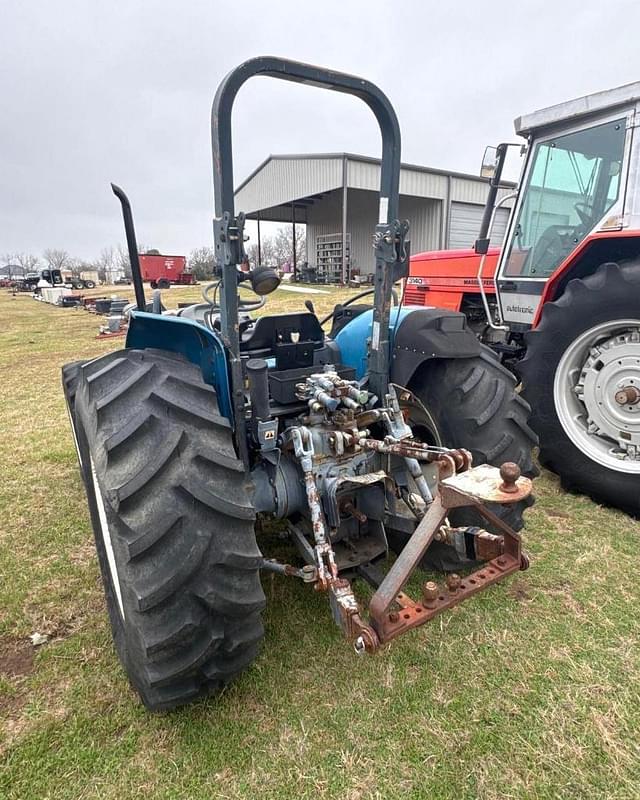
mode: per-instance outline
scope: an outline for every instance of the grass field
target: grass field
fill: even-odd
[[[253,667],[219,697],[168,715],[149,715],[130,689],[112,647],[87,512],[59,381],[60,366],[67,361],[92,357],[123,345],[123,340],[96,341],[98,320],[84,311],[52,307],[0,290],[0,790],[2,800],[176,798],[375,798],[484,799],[525,798],[640,798],[640,584],[636,576],[640,554],[640,524],[580,497],[563,495],[554,476],[545,473],[537,483],[537,505],[527,513],[526,545],[532,556],[532,569],[482,594],[372,656],[358,660],[333,625],[326,600],[292,580],[265,577],[267,635],[263,652]],[[278,291],[269,307],[301,306],[304,296]],[[164,294],[169,304],[196,297],[197,289],[174,289]],[[320,312],[331,307],[339,292],[312,296]],[[34,650],[27,636],[35,631],[48,635],[50,642]],[[131,287],[118,287],[117,294],[132,296]]]

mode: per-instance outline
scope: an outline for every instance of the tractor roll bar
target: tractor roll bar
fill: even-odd
[[[367,104],[377,118],[382,138],[379,226],[395,223],[398,213],[398,201],[401,141],[399,125],[394,109],[385,94],[375,85],[359,77],[285,59],[267,56],[248,60],[230,72],[220,84],[213,102],[211,120],[215,208],[214,233],[217,262],[222,272],[221,328],[229,354],[237,445],[241,454],[244,448],[243,387],[239,348],[236,266],[244,255],[243,240],[244,215],[235,215],[231,120],[233,104],[239,90],[249,78],[262,75],[299,83],[303,83],[356,96]],[[373,346],[370,355],[370,372],[376,377],[374,391],[380,391],[385,377],[388,381],[389,347],[388,324],[393,271],[389,255],[383,260],[376,248],[376,271]]]
[[[400,128],[394,109],[385,94],[375,85],[359,77],[325,69],[300,62],[273,57],[257,57],[243,63],[229,73],[222,81],[216,93],[212,108],[212,137],[215,207],[216,216],[221,217],[224,212],[234,213],[234,198],[231,123],[231,111],[238,91],[249,78],[259,75],[264,75],[288,81],[307,84],[356,96],[363,100],[372,110],[379,124],[382,136],[381,197],[388,198],[387,214],[380,221],[391,222],[398,216],[398,190],[400,166]]]

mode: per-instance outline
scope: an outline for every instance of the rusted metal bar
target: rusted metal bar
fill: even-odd
[[[522,552],[520,536],[482,504],[487,501],[513,503],[527,496],[531,490],[531,480],[520,477],[518,468],[510,464],[506,469],[478,468],[442,481],[432,503],[403,550],[372,597],[369,608],[370,623],[382,645],[404,632],[425,623],[441,612],[466,600],[472,595],[497,582],[516,571],[528,568],[528,557]],[[448,575],[445,588],[430,580],[423,587],[423,602],[416,602],[401,591],[440,529],[450,509],[473,506],[500,534],[501,552],[482,567],[464,578],[456,575]]]
[[[376,631],[380,643],[387,643],[406,631],[426,623],[445,610],[463,602],[473,595],[519,570],[525,568],[521,559],[506,554],[487,563],[480,569],[463,578],[449,576],[450,580],[445,588],[429,581],[434,585],[423,590],[423,602],[418,604],[402,593],[395,599],[400,611],[390,611],[379,618],[372,615],[371,622]]]
[[[417,526],[415,531],[387,574],[384,580],[370,601],[370,615],[376,627],[382,622],[384,616],[409,578],[411,574],[431,543],[436,532],[442,524],[447,514],[447,509],[442,503],[440,495],[436,495],[424,516]]]
[[[367,438],[359,440],[359,445],[365,449],[385,454],[390,454],[405,458],[409,458],[428,463],[439,462],[443,464],[443,471],[448,475],[468,470],[471,466],[472,458],[468,450],[460,449],[454,449],[446,450],[442,448],[434,448],[426,444],[411,439],[397,440],[390,439],[380,440]]]
[[[266,571],[285,576],[298,578],[307,583],[314,583],[317,579],[317,569],[311,565],[305,565],[301,568],[297,568],[289,564],[279,562],[275,559],[262,559],[260,569]]]

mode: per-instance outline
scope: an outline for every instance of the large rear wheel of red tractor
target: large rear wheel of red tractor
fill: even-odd
[[[621,509],[636,516],[640,515],[640,301],[640,259],[624,263],[605,263],[590,276],[570,281],[565,291],[556,301],[545,304],[538,327],[526,336],[527,352],[520,366],[524,394],[533,409],[531,424],[540,437],[540,461],[559,475],[564,489],[587,494],[595,500]]]

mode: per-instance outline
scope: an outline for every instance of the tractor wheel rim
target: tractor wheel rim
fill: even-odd
[[[592,460],[608,469],[623,473],[640,474],[640,403],[634,401],[633,395],[640,386],[640,319],[622,319],[604,322],[590,328],[577,337],[565,351],[557,367],[554,383],[554,402],[557,415],[565,432],[574,445]],[[627,396],[631,402],[620,402]]]
[[[111,581],[116,597],[120,614],[123,621],[125,616],[120,584],[108,522],[106,511],[102,494],[98,483],[96,471],[93,459],[89,455],[91,480],[93,486],[100,526],[100,530],[104,546],[110,573]]]

